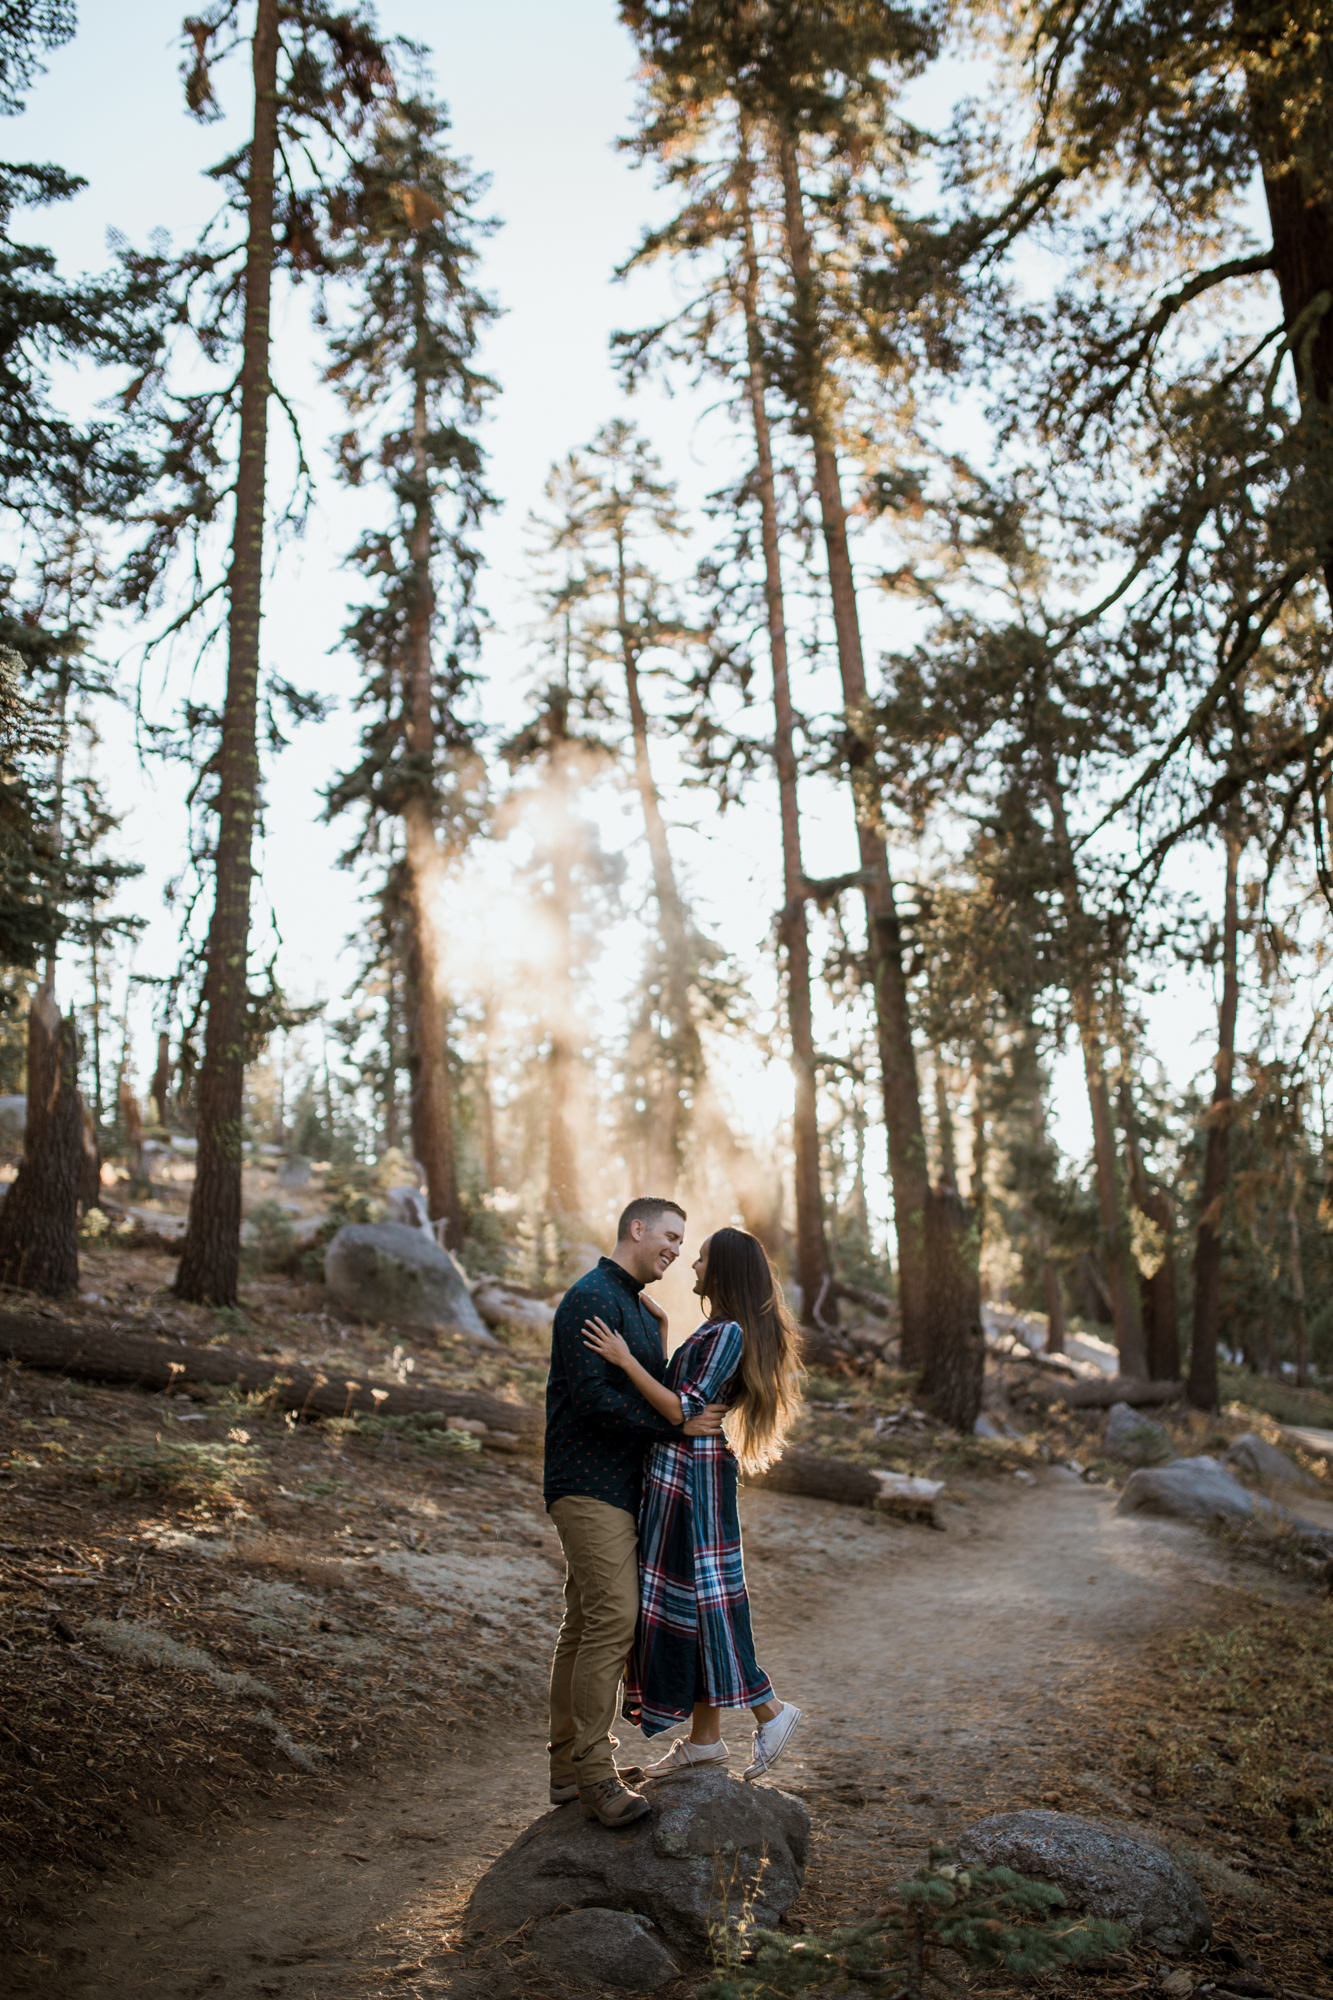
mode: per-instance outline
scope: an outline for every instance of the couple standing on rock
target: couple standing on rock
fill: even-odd
[[[668,1199],[639,1198],[623,1211],[614,1252],[566,1292],[555,1315],[546,1422],[545,1500],[566,1556],[565,1608],[550,1680],[550,1794],[553,1805],[580,1799],[587,1815],[609,1826],[623,1826],[649,1812],[648,1801],[623,1780],[726,1759],[721,1711],[750,1707],[757,1721],[747,1778],[759,1777],[777,1761],[800,1717],[799,1709],[780,1701],[755,1660],[737,1506],[737,1469],[759,1470],[776,1458],[798,1403],[798,1334],[762,1246],[746,1231],[723,1227],[704,1240],[695,1263],[695,1288],[710,1316],[668,1359],[668,1318],[645,1288],[664,1276],[683,1248],[685,1212]],[[651,1737],[688,1718],[692,1729],[650,1770],[617,1771],[611,1732],[622,1677],[625,1682],[624,1714]],[[730,1414],[734,1445],[721,1427]]]

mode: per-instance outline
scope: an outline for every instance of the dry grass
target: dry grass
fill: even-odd
[[[1167,1647],[1162,1656],[1164,1695],[1161,1714],[1143,1717],[1129,1741],[1127,1765],[1161,1799],[1187,1798],[1260,1829],[1315,1861],[1333,1884],[1333,1609],[1326,1604],[1304,1610],[1267,1608],[1223,1632],[1195,1632]]]

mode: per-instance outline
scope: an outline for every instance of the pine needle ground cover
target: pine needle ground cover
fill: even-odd
[[[0,1953],[23,1955],[26,1933],[109,1871],[144,1869],[187,1836],[296,1801],[308,1811],[404,1753],[444,1754],[476,1712],[496,1721],[541,1699],[558,1610],[559,1576],[530,1466],[483,1452],[473,1436],[375,1417],[297,1425],[256,1397],[163,1395],[103,1388],[12,1368],[0,1374],[0,1893],[6,1913]],[[311,1350],[362,1348],[352,1366],[390,1369],[394,1347],[375,1329],[339,1329],[247,1302],[244,1343],[307,1357]],[[120,1326],[218,1338],[217,1318],[146,1287],[94,1303]],[[507,1579],[507,1628],[486,1621],[485,1574],[493,1551]],[[109,1251],[102,1283],[142,1283],[143,1254]],[[470,1388],[474,1373],[426,1351],[420,1366]],[[490,1384],[512,1386],[523,1364],[489,1357]]]

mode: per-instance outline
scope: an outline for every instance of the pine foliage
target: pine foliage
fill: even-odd
[[[742,1927],[734,1939],[720,1939],[720,1968],[702,1991],[701,2000],[775,2000],[854,1985],[869,1992],[911,1996],[918,2000],[942,1953],[952,1954],[972,1970],[1004,1969],[1020,1980],[1077,1967],[1122,1947],[1128,1936],[1123,1927],[1101,1919],[1067,1915],[1065,1895],[1058,1887],[1026,1878],[1007,1868],[961,1869],[944,1848],[933,1849],[930,1862],[896,1887],[884,1909],[873,1921],[836,1930],[826,1939]]]

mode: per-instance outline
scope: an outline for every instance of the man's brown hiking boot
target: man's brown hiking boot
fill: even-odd
[[[623,1827],[650,1813],[650,1804],[644,1797],[625,1786],[618,1776],[579,1788],[579,1796],[586,1818],[595,1818],[607,1827]]]

